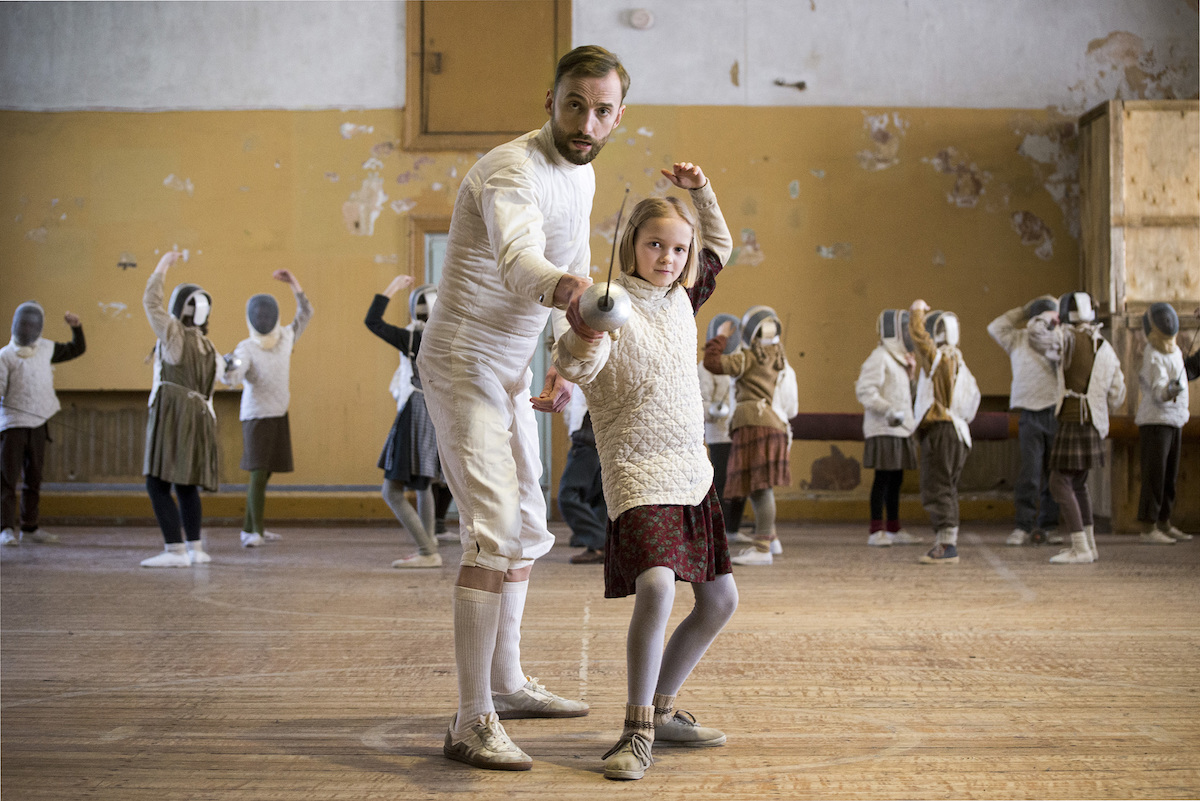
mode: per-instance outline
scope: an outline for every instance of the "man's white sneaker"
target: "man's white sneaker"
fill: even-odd
[[[409,556],[398,559],[393,562],[391,567],[401,569],[440,568],[443,564],[440,554],[436,553],[429,555],[423,555],[418,552]]]
[[[1163,532],[1169,537],[1178,542],[1183,541],[1189,541],[1193,539],[1193,536],[1182,531],[1170,523],[1166,523],[1167,528]]]
[[[550,692],[535,678],[527,676],[525,685],[512,694],[492,694],[492,699],[498,719],[547,718],[561,718],[586,716],[591,710],[586,702],[567,699]]]
[[[754,540],[752,536],[741,531],[739,531],[731,535],[727,531],[727,540],[729,544],[753,544]]]
[[[172,568],[189,567],[192,563],[182,542],[175,545],[167,545],[165,550],[156,556],[145,559],[140,562],[140,566],[151,568]]]
[[[455,733],[456,716],[445,736],[443,752],[446,757],[481,769],[518,771],[531,770],[532,759],[510,740],[494,712],[480,717],[462,733]]]
[[[890,533],[889,537],[893,545],[919,545],[925,543],[924,539],[913,535],[903,529],[899,529],[898,531]]]
[[[781,542],[777,538],[771,540],[769,550],[773,556],[777,556],[782,554],[782,549]]]
[[[22,536],[28,538],[34,542],[44,544],[58,544],[60,540],[59,536],[51,532],[47,532],[39,528],[31,532],[25,532]]]
[[[243,548],[257,547],[263,545],[265,541],[262,535],[252,532],[242,531],[240,535],[240,543]]]
[[[1011,546],[1022,546],[1027,544],[1030,539],[1030,532],[1019,528],[1015,528],[1006,539],[1006,545]]]
[[[867,541],[867,545],[875,547],[890,547],[894,542],[887,532],[881,531],[877,531],[870,534]]]
[[[461,542],[458,530],[453,531],[445,531],[435,535],[436,540],[440,543],[459,543]]]
[[[278,541],[282,539],[282,535],[275,532],[269,531],[264,530],[261,535],[265,541],[273,542],[274,541]]]
[[[769,565],[773,564],[773,557],[769,551],[760,551],[756,548],[748,548],[731,558],[731,564],[748,566],[753,565]]]
[[[1140,542],[1150,544],[1175,544],[1176,540],[1156,528],[1143,532],[1140,536]]]
[[[15,547],[20,545],[20,537],[13,528],[4,528],[0,533],[0,545]]]
[[[663,745],[691,747],[712,747],[721,746],[726,743],[726,735],[715,728],[700,726],[692,714],[682,710],[676,710],[671,718],[662,722],[656,720],[654,729],[655,741]]]

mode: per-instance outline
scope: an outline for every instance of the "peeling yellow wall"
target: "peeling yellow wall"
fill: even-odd
[[[258,291],[276,294],[288,321],[293,309],[287,288],[269,278],[275,268],[293,269],[315,305],[315,318],[293,355],[291,414],[297,467],[288,484],[370,484],[380,478],[374,462],[396,409],[386,389],[398,356],[361,323],[372,294],[409,265],[409,216],[448,216],[460,180],[478,153],[405,153],[398,145],[402,111],[281,111],[134,113],[0,113],[0,161],[6,168],[0,199],[0,312],[6,322],[20,301],[35,297],[47,307],[49,336],[66,338],[60,315],[69,308],[83,317],[90,352],[57,372],[59,389],[148,389],[151,371],[143,361],[154,340],[140,307],[141,290],[163,247],[186,247],[190,259],[169,274],[169,283],[194,280],[215,295],[211,337],[224,353],[245,336],[244,300]],[[606,268],[613,218],[627,183],[633,200],[666,190],[657,172],[675,160],[695,161],[711,176],[739,250],[698,322],[702,329],[713,314],[767,302],[785,320],[787,352],[799,375],[801,411],[858,411],[851,385],[875,342],[874,321],[882,308],[906,306],[917,296],[964,319],[963,350],[986,395],[1008,394],[1008,360],[983,330],[989,319],[1037,294],[1066,292],[1078,281],[1078,251],[1065,214],[1074,205],[1070,126],[1046,112],[921,109],[632,107],[598,160],[592,262]],[[793,452],[794,496],[830,445],[797,443]],[[407,305],[397,301],[387,318],[404,325]],[[561,469],[562,447],[557,447],[553,476]]]

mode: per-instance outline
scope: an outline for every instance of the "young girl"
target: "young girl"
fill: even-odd
[[[375,295],[364,321],[369,330],[401,352],[401,365],[393,382],[393,392],[400,406],[378,462],[385,474],[382,490],[384,500],[418,545],[418,552],[393,562],[391,567],[404,569],[441,567],[442,563],[434,533],[435,506],[431,485],[441,474],[434,429],[428,414],[416,364],[424,324],[436,299],[436,286],[424,285],[411,292],[409,299],[410,327],[400,328],[383,322],[383,315],[391,298],[401,289],[411,287],[416,281],[411,275],[401,275],[392,280],[382,294]],[[415,490],[417,495],[417,510],[405,497],[406,487]]]
[[[674,699],[688,675],[734,612],[737,600],[722,517],[704,442],[703,410],[694,359],[697,331],[693,314],[715,289],[715,278],[731,251],[731,241],[715,197],[699,166],[680,162],[666,175],[677,187],[688,189],[700,219],[701,251],[693,215],[677,198],[645,199],[634,208],[620,243],[621,275],[612,279],[630,293],[633,313],[620,330],[590,343],[570,331],[554,345],[554,361],[561,375],[583,388],[593,417],[609,519],[605,552],[605,597],[637,596],[627,642],[628,694],[624,730],[617,744],[606,755],[605,776],[612,779],[640,779],[650,764],[653,741],[686,746],[721,746],[726,740],[721,731],[699,726],[687,712],[674,712]],[[696,605],[662,649],[677,579],[692,583]],[[577,302],[567,309],[568,319],[579,315]]]
[[[1098,560],[1090,495],[1087,483],[1090,468],[1104,464],[1102,441],[1109,431],[1109,412],[1124,403],[1126,388],[1123,372],[1114,348],[1100,335],[1101,325],[1095,322],[1095,310],[1090,296],[1083,291],[1062,295],[1059,301],[1062,347],[1061,363],[1063,390],[1057,414],[1058,426],[1050,458],[1050,488],[1071,537],[1071,545],[1049,560],[1054,564],[1089,564]]]
[[[1139,432],[1141,459],[1141,486],[1137,519],[1146,526],[1141,536],[1143,542],[1163,544],[1192,540],[1192,536],[1172,525],[1171,517],[1176,495],[1183,427],[1189,421],[1189,392],[1185,377],[1184,356],[1176,341],[1179,330],[1179,317],[1170,303],[1159,302],[1151,305],[1143,317],[1143,331],[1147,341],[1139,374],[1140,398],[1135,419]]]
[[[895,544],[915,544],[921,541],[901,529],[899,518],[899,500],[904,471],[918,469],[918,454],[912,435],[916,428],[910,379],[916,367],[908,331],[908,311],[888,309],[881,313],[878,322],[879,343],[862,366],[855,387],[857,398],[864,408],[863,431],[865,440],[863,466],[874,468],[874,481],[870,495],[870,529],[867,542],[869,546],[886,547]],[[886,529],[883,515],[886,506]]]
[[[913,416],[919,422],[921,499],[936,533],[935,544],[920,560],[922,564],[947,565],[958,563],[959,503],[958,484],[972,445],[969,424],[975,417],[981,398],[976,380],[967,366],[959,349],[959,320],[952,312],[930,312],[930,307],[922,300],[915,300],[910,309],[909,330],[920,372]]]
[[[228,361],[233,365],[222,380],[228,385],[245,382],[239,410],[243,433],[243,454],[239,468],[250,472],[243,530],[240,535],[242,547],[257,547],[267,540],[279,539],[279,535],[264,529],[265,490],[272,472],[292,472],[293,461],[288,414],[290,398],[290,359],[295,342],[305,329],[312,315],[312,307],[295,277],[285,268],[273,272],[273,278],[289,285],[296,299],[297,311],[293,321],[286,327],[279,326],[279,307],[274,297],[268,294],[256,294],[247,301],[246,314],[250,337],[239,343]]]
[[[182,256],[177,250],[165,253],[149,278],[143,298],[144,309],[158,341],[153,351],[154,374],[150,398],[143,472],[146,476],[147,490],[165,542],[165,552],[140,562],[144,567],[186,567],[211,561],[201,542],[202,509],[198,487],[215,492],[218,484],[218,459],[215,412],[211,403],[214,383],[224,377],[225,363],[206,336],[212,301],[210,294],[192,283],[179,284],[172,293],[168,310],[163,307],[165,273]],[[179,503],[171,497],[172,485]]]
[[[774,526],[776,508],[773,487],[791,484],[789,452],[790,434],[787,419],[775,407],[776,389],[787,365],[781,340],[781,325],[774,310],[766,306],[754,306],[743,317],[741,327],[742,348],[727,355],[723,354],[733,326],[727,322],[718,327],[718,334],[706,344],[704,365],[710,372],[733,376],[736,403],[730,423],[732,444],[727,465],[726,493],[731,505],[740,506],[748,496],[755,514],[754,547],[746,549],[732,558],[732,563],[740,565],[770,565],[781,550]]]

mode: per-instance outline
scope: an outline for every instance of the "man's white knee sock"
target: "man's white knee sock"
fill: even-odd
[[[526,683],[527,677],[521,666],[520,653],[521,627],[529,582],[525,580],[518,582],[504,582],[500,605],[499,623],[491,669],[491,691],[500,694],[509,694],[517,691]]]
[[[492,658],[495,648],[501,605],[501,594],[472,588],[455,586],[453,597],[455,646],[459,692],[459,705],[457,727],[460,732],[482,715],[494,712],[490,685]]]

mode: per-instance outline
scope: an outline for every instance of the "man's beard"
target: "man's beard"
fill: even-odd
[[[594,160],[608,139],[599,140],[582,134],[572,135],[561,129],[552,119],[551,124],[552,133],[555,146],[560,155],[569,162],[576,165],[585,165]],[[591,148],[586,152],[581,152],[573,149],[571,145],[574,140],[584,140],[591,144]]]

